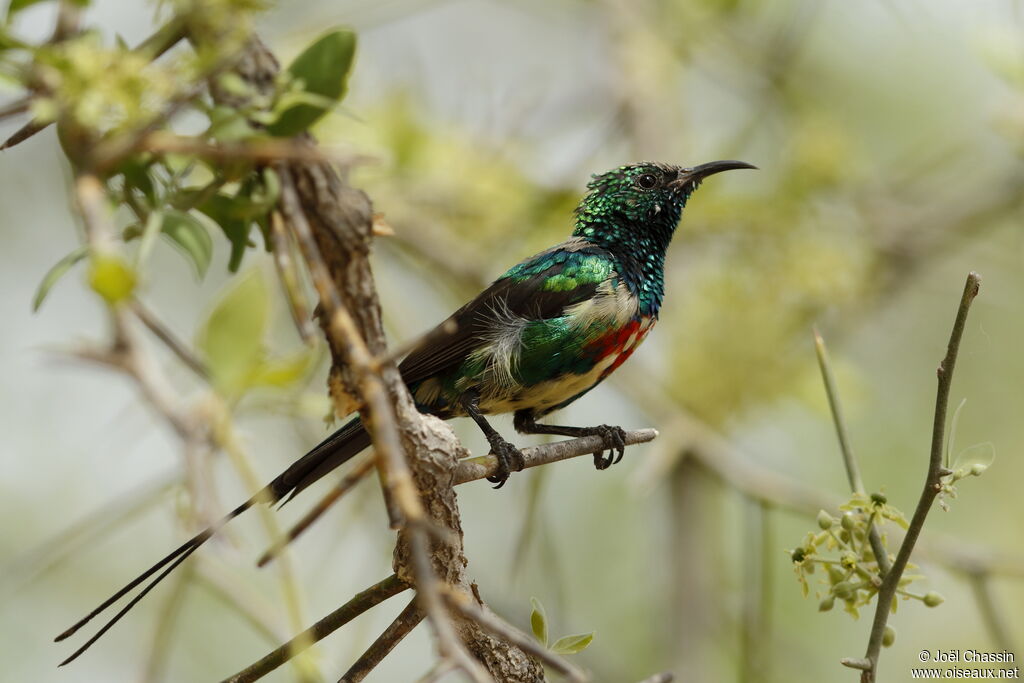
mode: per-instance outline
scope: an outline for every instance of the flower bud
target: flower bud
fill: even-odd
[[[984,473],[988,469],[988,465],[981,463],[976,463],[970,467],[970,475],[975,476],[979,476]]]
[[[887,498],[883,493],[877,492],[870,495],[872,502],[876,505],[885,505],[887,502]]]
[[[843,600],[848,600],[854,597],[855,593],[855,590],[852,584],[844,580],[843,582],[837,583],[832,589],[834,595]]]
[[[884,647],[888,647],[892,646],[895,641],[896,637],[896,631],[891,625],[887,625],[884,630],[882,638],[882,644]]]
[[[806,556],[806,551],[802,548],[798,548],[792,551],[791,558],[792,562],[797,563],[802,563]]]
[[[931,607],[936,607],[944,602],[944,597],[936,592],[929,592],[924,596],[923,601],[926,606]]]
[[[828,530],[834,525],[835,520],[826,510],[820,510],[817,516],[817,525],[823,530]]]
[[[841,524],[842,528],[848,531],[853,529],[857,526],[855,517],[852,512],[846,511],[842,516],[841,520]]]
[[[834,596],[828,596],[820,602],[818,608],[819,612],[825,612],[829,611],[833,608],[834,602]]]

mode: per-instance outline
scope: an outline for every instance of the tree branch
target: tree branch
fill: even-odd
[[[524,468],[531,468],[601,451],[607,448],[601,436],[588,436],[523,448]],[[461,461],[455,470],[453,484],[457,485],[485,478],[494,474],[498,467],[496,458],[491,454]],[[626,432],[625,439],[626,446],[649,442],[658,437],[658,431],[653,428]]]
[[[517,629],[492,613],[484,610],[471,595],[446,588],[444,595],[446,602],[452,607],[481,626],[487,631],[503,640],[514,644],[537,658],[560,674],[579,683],[590,679],[586,674],[563,658],[553,654],[528,635]]]
[[[426,613],[418,607],[415,597],[389,626],[345,673],[338,683],[358,683],[383,660],[392,649],[422,621]]]
[[[876,609],[865,658],[870,667],[861,674],[861,683],[872,683],[876,680],[879,654],[883,635],[894,596],[900,580],[935,498],[941,489],[943,449],[948,401],[955,365],[969,309],[980,289],[980,276],[973,272],[968,275],[957,312],[946,353],[937,370],[938,381],[929,464],[924,486],[913,516],[890,571],[885,577],[877,595]]]
[[[405,590],[409,587],[394,574],[356,595],[343,605],[286,643],[231,677],[224,679],[223,683],[251,683],[279,667],[300,652],[329,635],[358,616],[389,598]]]

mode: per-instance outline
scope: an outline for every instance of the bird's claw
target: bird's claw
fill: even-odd
[[[521,471],[525,465],[525,460],[520,450],[504,439],[496,438],[491,443],[491,454],[495,456],[498,462],[496,473],[486,478],[490,482],[496,484],[493,488],[500,489],[508,479],[512,471]]]
[[[608,454],[606,457],[604,448],[594,453],[594,464],[596,469],[601,470],[606,469],[612,465],[618,463],[623,458],[625,450],[625,430],[617,426],[601,425],[594,428],[594,433],[604,439]]]

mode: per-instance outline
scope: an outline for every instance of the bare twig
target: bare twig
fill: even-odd
[[[357,594],[346,603],[288,642],[231,677],[225,679],[223,683],[246,683],[255,681],[284,664],[299,651],[323,639],[348,622],[389,598],[409,588],[394,574],[382,581]]]
[[[295,161],[317,163],[331,163],[346,168],[371,161],[373,157],[356,155],[340,150],[333,150],[308,144],[300,138],[265,138],[235,143],[231,142],[211,143],[201,138],[180,136],[166,131],[154,131],[141,138],[138,143],[139,149],[162,154],[172,153],[189,155],[212,161],[235,161],[242,160],[265,163],[280,161]]]
[[[209,379],[209,373],[204,364],[193,354],[191,350],[178,339],[174,335],[150,310],[137,299],[132,299],[129,305],[136,317],[187,367],[193,371],[197,376],[205,381]]]
[[[828,352],[824,340],[816,328],[813,329],[816,353],[837,434],[851,492],[862,494],[866,493],[858,463],[852,449],[844,419],[838,392]],[[879,573],[883,578],[892,566],[876,524],[870,523],[868,538],[879,569]]]
[[[588,436],[558,442],[523,448],[524,468],[530,468],[593,453],[608,448],[601,436]],[[494,455],[485,455],[466,460],[460,462],[455,472],[453,483],[457,485],[471,481],[485,478],[494,474],[497,469],[497,461]],[[656,429],[642,429],[625,433],[625,445],[631,445],[652,441],[659,435]]]
[[[280,212],[272,211],[270,218],[270,233],[273,249],[273,259],[278,276],[281,283],[293,322],[303,342],[310,345],[313,341],[313,330],[308,302],[302,289],[292,256],[292,247]]]
[[[393,648],[423,620],[425,613],[418,607],[415,597],[385,630],[346,672],[340,679],[338,683],[357,683],[362,680],[390,653]]]
[[[969,309],[980,289],[980,276],[973,272],[968,275],[951,334],[946,355],[937,368],[938,383],[928,470],[923,489],[913,516],[890,571],[885,577],[879,590],[872,628],[865,657],[870,668],[862,672],[861,683],[872,683],[876,680],[880,648],[892,601],[899,583],[935,498],[941,489],[943,449],[948,401],[954,369]]]
[[[353,468],[314,506],[289,530],[279,542],[267,550],[257,561],[257,566],[262,567],[278,556],[282,548],[295,540],[332,505],[336,502],[364,478],[376,465],[375,458],[371,457],[361,462]]]

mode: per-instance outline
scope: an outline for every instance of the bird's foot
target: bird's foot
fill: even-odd
[[[606,457],[604,449],[594,452],[594,464],[596,469],[601,470],[606,469],[612,465],[617,463],[623,458],[625,449],[625,430],[617,426],[601,425],[590,429],[591,434],[601,436],[604,440],[608,455]]]
[[[522,452],[513,445],[499,436],[491,440],[491,454],[495,456],[498,462],[498,468],[493,476],[486,477],[489,482],[496,484],[493,488],[500,489],[510,476],[511,471],[521,471],[525,465],[525,461]]]

